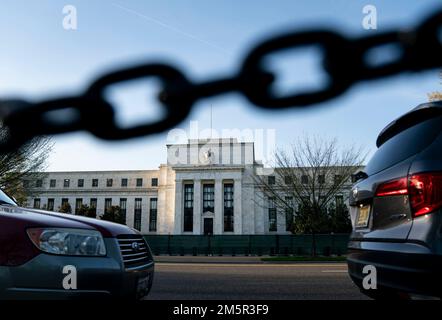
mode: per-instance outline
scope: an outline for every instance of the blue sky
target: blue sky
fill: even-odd
[[[173,63],[181,68],[196,82],[232,73],[238,68],[241,60],[253,44],[264,37],[282,31],[320,25],[331,26],[350,35],[365,35],[385,30],[392,26],[409,27],[440,5],[440,1],[397,1],[319,0],[299,1],[272,0],[214,1],[205,0],[179,1],[100,1],[96,0],[44,1],[7,0],[2,2],[0,13],[0,97],[7,97],[19,95],[30,99],[39,99],[62,93],[78,93],[97,75],[107,70],[136,63],[160,60]],[[303,133],[337,137],[342,144],[358,144],[373,152],[378,132],[390,121],[425,100],[427,92],[440,89],[438,70],[418,74],[397,76],[380,81],[359,83],[343,96],[307,110],[265,111],[254,107],[243,97],[233,94],[202,100],[196,106],[190,117],[178,127],[188,130],[190,120],[197,121],[201,129],[210,127],[210,105],[213,104],[213,128],[219,131],[227,129],[275,130],[277,147],[284,147]],[[54,151],[49,160],[48,170],[84,170],[151,169],[166,161],[166,133],[117,143],[103,142],[86,133],[75,133],[56,137]],[[119,121],[124,125],[138,121],[141,116],[152,118],[159,116],[159,106],[152,100],[157,83],[148,80],[147,85],[139,83],[109,91],[109,99],[120,102]],[[319,79],[314,51],[288,53],[275,60],[275,68],[282,71],[281,91],[296,85],[313,84]],[[378,15],[378,30],[364,30],[361,25],[363,7],[368,4],[376,5]],[[68,31],[62,28],[63,17],[62,10],[67,3],[77,7],[78,30]],[[260,139],[257,143],[259,148],[267,148]]]

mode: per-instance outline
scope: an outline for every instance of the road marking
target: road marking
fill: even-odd
[[[301,264],[295,263],[291,264],[269,263],[258,263],[260,264],[244,263],[240,264],[236,263],[177,263],[161,262],[157,262],[156,265],[159,266],[180,266],[203,267],[273,267],[316,267],[322,267],[320,268],[328,267],[332,267],[345,268],[345,270],[336,270],[334,271],[346,272],[347,266],[346,264],[323,264],[319,263],[315,264]],[[327,269],[323,271],[328,271]]]

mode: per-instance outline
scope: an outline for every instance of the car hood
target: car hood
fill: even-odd
[[[27,228],[36,227],[51,227],[68,228],[91,229],[98,230],[105,237],[115,237],[124,234],[139,234],[139,232],[124,225],[101,220],[68,214],[51,212],[42,210],[23,208],[15,206],[5,205],[0,205],[0,215],[6,218],[16,220],[20,220],[21,224]]]

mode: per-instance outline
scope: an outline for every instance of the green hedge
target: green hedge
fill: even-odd
[[[156,255],[259,255],[307,255],[311,254],[312,248],[312,235],[216,235],[212,236],[196,235],[146,235],[144,236],[152,251]],[[317,254],[326,256],[334,254],[339,255],[345,254],[347,250],[348,234],[322,234],[316,236],[316,242]]]

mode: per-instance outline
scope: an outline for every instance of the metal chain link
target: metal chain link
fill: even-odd
[[[347,37],[339,33],[327,30],[319,30],[289,33],[275,37],[261,43],[251,50],[244,60],[239,72],[233,76],[200,83],[193,83],[179,70],[172,66],[160,63],[141,65],[107,74],[94,81],[84,93],[78,96],[64,97],[36,103],[18,100],[0,100],[0,117],[5,133],[0,142],[0,150],[4,152],[17,148],[36,136],[57,134],[81,130],[88,131],[98,137],[107,140],[120,140],[162,132],[175,126],[187,117],[192,107],[199,99],[234,91],[241,93],[253,104],[261,108],[276,109],[294,107],[303,107],[329,100],[342,94],[357,82],[382,78],[404,72],[414,72],[442,67],[442,9],[410,31],[392,31],[356,38]],[[306,47],[317,46],[323,51],[323,67],[329,81],[323,88],[316,91],[290,94],[282,97],[276,96],[272,89],[272,83],[277,79],[277,75],[266,70],[264,60],[268,56],[284,50]],[[155,123],[148,123],[128,128],[122,128],[116,125],[114,107],[104,98],[104,92],[110,85],[141,78],[157,78],[163,84],[158,99],[165,110],[165,117]],[[379,66],[370,65],[367,61],[368,52],[381,46],[391,44],[401,49],[401,55],[393,61]],[[58,111],[70,111],[74,116],[66,117],[53,115]]]

